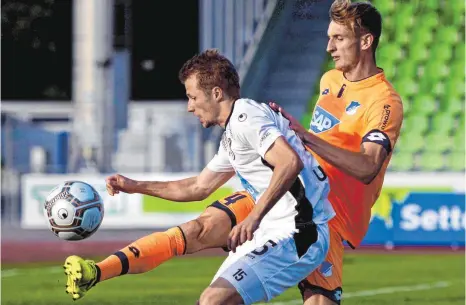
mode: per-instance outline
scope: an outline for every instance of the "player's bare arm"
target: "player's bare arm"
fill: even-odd
[[[362,182],[368,184],[377,176],[388,154],[387,153],[383,146],[376,143],[368,142],[361,144],[361,152],[354,152],[332,145],[327,142],[308,132],[306,132],[304,139],[304,143],[317,154],[325,160],[341,170]]]
[[[260,198],[249,216],[241,223],[234,227],[229,236],[228,242],[228,246],[233,252],[239,246],[248,240],[252,240],[254,232],[263,218],[285,193],[290,189],[296,178],[304,166],[298,155],[282,136],[275,141],[266,153],[264,159],[273,169],[273,174],[270,185]]]
[[[110,195],[118,194],[120,191],[128,193],[138,193],[178,202],[197,201],[202,200],[206,198],[231,178],[235,172],[215,172],[206,168],[197,176],[174,181],[137,181],[118,174],[111,176],[106,179],[107,190]]]
[[[369,142],[362,143],[360,152],[353,152],[333,145],[307,131],[301,124],[281,107],[275,103],[269,103],[274,110],[279,111],[290,121],[290,126],[298,135],[304,143],[308,147],[325,160],[346,173],[364,183],[369,184],[378,174],[388,154],[386,149],[381,145],[377,143]]]

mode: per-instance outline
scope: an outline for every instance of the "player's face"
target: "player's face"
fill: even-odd
[[[201,124],[204,128],[208,128],[216,124],[218,113],[217,104],[214,100],[212,94],[206,94],[203,90],[198,87],[198,81],[196,75],[192,75],[185,81],[185,85],[186,93],[188,100],[187,110],[195,115],[199,120]]]
[[[332,21],[329,25],[328,32],[328,37],[329,39],[327,48],[327,52],[329,52],[333,59],[335,63],[335,68],[344,72],[346,72],[352,69],[358,64],[361,50],[360,47],[360,40],[354,33],[351,28],[344,25],[338,24]]]

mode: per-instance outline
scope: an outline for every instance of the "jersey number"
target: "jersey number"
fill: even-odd
[[[265,254],[268,250],[267,242],[268,243],[270,244],[272,248],[276,246],[277,245],[274,241],[270,240],[268,241],[267,241],[265,245],[261,248],[259,248],[251,252],[251,253],[259,256]]]
[[[247,275],[242,269],[238,269],[238,271],[233,274],[233,276],[237,281],[241,281],[244,277],[244,276],[248,276]]]
[[[241,194],[237,193],[239,194],[234,194],[223,199],[225,205],[227,205],[227,206],[234,203],[239,200],[248,197],[245,195]]]
[[[327,176],[321,166],[319,164],[318,168],[320,173],[316,172],[313,168],[313,172],[319,181],[323,181],[326,180]]]

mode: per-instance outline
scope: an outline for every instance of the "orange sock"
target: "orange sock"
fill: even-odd
[[[152,270],[162,263],[176,256],[185,254],[186,244],[185,238],[182,231],[179,227],[175,227],[163,232],[158,232],[144,237],[134,242],[128,246],[110,256],[104,260],[96,264],[98,272],[98,281],[102,281],[128,273],[131,274],[143,273]]]

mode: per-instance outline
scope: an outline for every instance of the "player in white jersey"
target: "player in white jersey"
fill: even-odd
[[[226,124],[217,155],[213,159],[206,167],[215,172],[234,171],[244,187],[251,195],[256,202],[267,189],[273,176],[273,167],[264,159],[266,153],[278,138],[283,137],[297,153],[303,163],[303,169],[291,188],[267,214],[261,221],[261,228],[276,232],[283,237],[288,237],[296,228],[296,222],[295,217],[299,209],[303,208],[301,202],[297,202],[298,196],[312,205],[313,209],[308,211],[309,220],[317,224],[326,223],[329,219],[330,212],[324,209],[330,207],[327,203],[328,184],[320,180],[323,174],[316,160],[304,147],[301,141],[289,127],[289,121],[280,114],[272,110],[267,104],[259,103],[249,99],[238,99],[233,104],[231,114]],[[306,221],[300,220],[301,223]]]
[[[82,297],[99,282],[127,274],[143,273],[153,269],[172,257],[196,252],[202,249],[226,246],[232,251],[200,298],[199,304],[249,304],[260,301],[267,301],[294,286],[322,263],[329,246],[327,223],[335,214],[327,200],[329,188],[327,177],[311,154],[306,151],[301,141],[289,127],[289,123],[280,113],[272,111],[267,105],[240,98],[238,74],[231,62],[214,50],[208,50],[187,61],[180,72],[179,78],[185,86],[188,99],[188,111],[198,117],[203,127],[218,125],[225,129],[218,153],[198,176],[175,181],[136,181],[121,175],[113,175],[107,178],[107,190],[111,196],[120,192],[144,194],[179,202],[203,200],[236,174],[241,180],[247,192],[240,192],[213,203],[198,218],[163,232],[157,232],[143,237],[98,263],[75,256],[68,257],[65,263],[65,272],[68,278],[66,291],[76,300]]]
[[[261,220],[253,237],[250,232],[241,228],[248,225],[248,218],[232,230],[229,247],[234,250],[217,272],[211,289],[215,289],[217,280],[222,277],[235,287],[245,304],[261,301],[267,301],[293,286],[322,263],[328,249],[328,233],[327,222],[335,215],[327,199],[329,188],[327,180],[313,156],[305,149],[301,141],[289,127],[289,121],[266,105],[247,99],[238,99],[232,105],[231,113],[225,124],[225,129],[218,153],[206,167],[215,172],[236,172],[245,189],[255,198],[256,206],[250,214],[259,213]],[[274,150],[274,145],[285,145],[286,141],[295,150],[303,164],[299,175],[289,176],[292,182],[281,182],[292,186],[281,198],[260,200],[273,188],[273,182],[284,178],[276,176],[275,167],[269,163],[267,153]],[[267,213],[259,211],[272,207]],[[236,248],[238,241],[244,244]],[[257,225],[252,219],[253,227]]]
[[[278,113],[271,110],[268,106],[230,95],[221,88],[222,83],[229,83],[229,74],[222,77],[221,82],[206,88],[205,83],[224,71],[229,67],[215,69],[215,65],[225,61],[224,57],[213,51],[207,51],[188,61],[180,72],[188,98],[188,111],[197,116],[204,127],[219,125],[225,129],[217,155],[207,166],[210,171],[216,173],[236,173],[246,189],[254,198],[255,206],[246,219],[233,228],[230,234],[228,245],[233,252],[220,268],[211,284],[201,295],[200,304],[250,304],[260,301],[267,301],[295,285],[321,264],[327,253],[329,245],[327,222],[335,215],[327,198],[329,187],[326,177],[318,174],[319,165],[312,155],[306,151],[301,141],[289,127],[289,122]],[[200,75],[207,70],[212,72]]]

